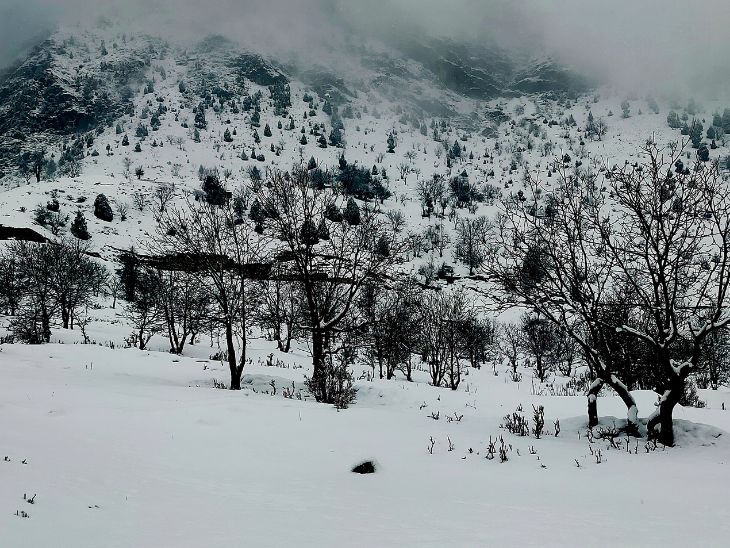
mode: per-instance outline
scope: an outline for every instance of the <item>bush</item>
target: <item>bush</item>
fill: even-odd
[[[225,205],[227,198],[227,193],[218,177],[214,174],[208,174],[203,181],[202,188],[206,195],[206,201],[211,204],[220,206]]]
[[[334,359],[331,355],[326,361],[322,373],[323,379],[307,378],[305,382],[307,388],[319,403],[333,404],[337,409],[346,409],[356,401],[357,389],[353,387],[353,376],[349,368],[350,363],[355,360],[352,350],[343,350]],[[322,383],[326,392],[323,394],[321,388]]]
[[[94,215],[101,220],[108,222],[112,221],[114,217],[113,215],[113,211],[108,201],[107,197],[103,194],[99,194],[96,198],[94,204]]]

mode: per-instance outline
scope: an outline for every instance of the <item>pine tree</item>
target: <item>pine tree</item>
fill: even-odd
[[[395,152],[396,144],[395,138],[393,133],[391,132],[388,137],[387,142],[387,148],[388,146],[387,152],[391,154]]]
[[[333,128],[330,133],[329,140],[331,146],[340,147],[342,146],[342,131],[338,128]]]
[[[344,219],[349,225],[354,226],[359,225],[361,221],[360,213],[360,209],[358,205],[352,197],[348,199],[346,207],[343,216]]]
[[[207,122],[205,114],[205,105],[201,102],[197,108],[194,120],[195,128],[200,129],[207,129]]]
[[[96,198],[94,204],[94,215],[101,220],[108,222],[111,222],[113,219],[113,212],[107,198],[104,194],[99,194]]]
[[[229,129],[226,129],[224,133],[224,141],[229,143],[233,141],[233,139],[231,133]]]
[[[267,137],[272,137],[272,132],[270,127],[268,123],[265,125],[264,132],[264,136]]]
[[[83,214],[81,211],[77,211],[74,219],[70,227],[71,234],[77,238],[82,240],[86,240],[90,239],[90,235],[87,227],[87,223]]]
[[[693,148],[698,148],[702,141],[703,125],[698,119],[694,119],[689,129],[689,136],[692,142]]]

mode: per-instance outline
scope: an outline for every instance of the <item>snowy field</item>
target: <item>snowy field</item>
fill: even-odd
[[[729,392],[705,393],[707,409],[677,409],[679,446],[647,452],[643,440],[615,450],[607,441],[585,439],[585,397],[534,396],[527,370],[521,383],[511,383],[502,368],[471,371],[460,391],[436,389],[422,382],[360,382],[358,404],[345,411],[280,395],[287,385],[299,386],[308,367],[305,355],[281,357],[287,365],[305,364],[303,369],[249,365],[245,379],[247,389],[238,394],[212,388],[213,380],[227,375],[218,363],[160,353],[66,344],[41,346],[2,345],[3,381],[0,386],[0,529],[0,546],[106,547],[297,546],[726,546],[730,533],[730,513],[726,501],[730,470],[730,410]],[[500,427],[502,417],[521,405],[531,413],[531,404],[545,405],[547,435],[540,439],[513,436]],[[504,437],[509,461],[485,459],[489,437]],[[621,404],[609,396],[599,400],[601,415],[623,416]],[[368,458],[377,461],[377,473],[357,476],[349,469]],[[642,414],[649,413],[654,395],[638,393]],[[262,393],[274,379],[277,395]],[[552,435],[554,419],[562,425],[558,438]],[[25,510],[29,518],[14,515]]]

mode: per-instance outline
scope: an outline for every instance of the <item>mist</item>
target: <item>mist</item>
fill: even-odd
[[[209,0],[203,3],[191,0],[132,0],[125,3],[82,0],[0,0],[0,62],[6,64],[23,51],[29,40],[51,27],[92,20],[103,15],[133,31],[153,32],[182,43],[216,33],[265,52],[285,55],[296,52],[299,57],[311,56],[316,63],[326,50],[336,51],[356,34],[363,38],[388,37],[404,30],[478,44],[489,44],[527,56],[550,55],[584,73],[628,90],[674,92],[685,94],[719,93],[721,87],[730,81],[730,40],[726,40],[730,16],[730,4],[725,0],[706,0],[701,4],[677,0],[547,0],[382,0],[376,7],[357,0]]]

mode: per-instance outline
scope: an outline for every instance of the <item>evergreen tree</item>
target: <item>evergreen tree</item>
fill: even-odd
[[[351,226],[359,225],[361,221],[360,213],[360,209],[356,201],[352,197],[348,199],[346,207],[343,216],[344,220]]]
[[[264,132],[264,136],[267,137],[272,137],[272,132],[270,127],[268,123],[265,125]]]
[[[624,118],[629,118],[630,116],[630,104],[628,100],[625,100],[621,102],[622,116]]]
[[[194,123],[196,129],[207,129],[207,122],[205,114],[205,105],[201,102],[197,108],[195,116]]]
[[[333,128],[330,133],[329,137],[330,145],[336,147],[341,147],[343,143],[342,140],[342,131],[338,128]]]
[[[107,198],[104,194],[99,194],[96,198],[94,204],[94,215],[101,220],[108,222],[111,222],[113,219],[113,212]]]
[[[667,122],[670,128],[677,129],[682,128],[682,123],[678,114],[674,111],[670,111],[667,117]]]
[[[725,108],[722,117],[722,127],[723,129],[726,134],[730,134],[730,109]]]
[[[206,195],[206,200],[209,204],[220,206],[225,205],[227,198],[227,193],[218,176],[214,173],[208,173],[203,181],[202,188]]]
[[[702,123],[698,120],[694,119],[689,129],[689,136],[692,142],[693,148],[698,148],[702,141],[703,127]]]
[[[699,160],[703,162],[708,162],[710,158],[710,153],[708,148],[706,144],[701,144],[700,146],[699,144],[698,152],[697,152]]]
[[[387,152],[391,154],[395,152],[396,144],[395,138],[393,133],[391,132],[388,137],[387,142],[387,148],[388,146]]]
[[[301,241],[305,246],[311,247],[315,245],[320,242],[318,228],[312,219],[305,219],[305,220],[300,231],[300,235]]]
[[[88,231],[87,224],[86,220],[81,210],[77,211],[74,219],[70,227],[71,234],[77,238],[82,240],[86,240],[90,239],[90,235]]]
[[[231,133],[229,129],[226,129],[224,133],[224,141],[229,143],[233,141],[233,139]]]

